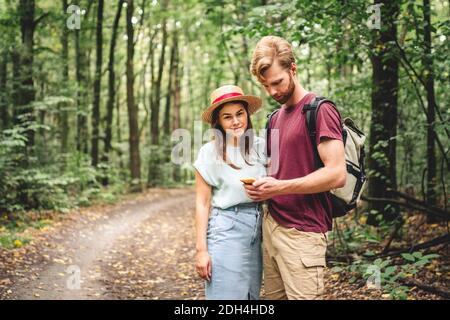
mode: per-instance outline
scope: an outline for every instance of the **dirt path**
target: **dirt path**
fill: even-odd
[[[155,258],[161,259],[161,267],[168,271],[162,260],[176,256],[188,261],[175,261],[183,264],[170,266],[174,269],[182,270],[184,264],[188,269],[192,267],[194,193],[190,190],[181,190],[161,190],[150,193],[142,199],[127,202],[118,206],[102,208],[98,211],[89,211],[70,217],[45,234],[39,236],[24,252],[4,253],[1,257],[8,261],[8,256],[17,263],[15,270],[9,270],[6,282],[11,286],[0,287],[0,297],[12,299],[100,299],[135,298],[171,298],[173,289],[178,283],[169,283],[178,279],[170,274],[151,277],[151,273],[158,270],[151,265]],[[157,283],[169,289],[160,296],[149,292]],[[133,275],[141,276],[141,283],[133,282]],[[175,252],[181,240],[184,245],[180,252]],[[137,273],[142,267],[148,274]],[[167,241],[174,237],[174,242]],[[195,291],[191,290],[190,295]]]
[[[198,278],[194,265],[195,246],[194,211],[195,196],[193,189],[153,189],[142,195],[135,195],[117,205],[94,206],[71,212],[59,218],[49,227],[36,231],[31,242],[24,247],[10,250],[0,249],[0,299],[200,299],[204,299],[203,282]],[[380,290],[368,290],[364,283],[352,284],[345,278],[332,273],[330,269],[325,269],[325,299],[390,299]],[[414,290],[413,299],[439,299],[439,297]]]

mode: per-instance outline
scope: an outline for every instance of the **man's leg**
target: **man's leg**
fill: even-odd
[[[272,244],[277,253],[275,257],[288,299],[292,300],[313,299],[321,299],[324,291],[323,274],[325,265],[326,239],[325,235],[320,233],[305,232],[299,231],[294,228],[288,228],[278,225],[275,233],[272,238]],[[272,218],[272,223],[276,223]]]
[[[264,215],[263,224],[263,253],[264,275],[265,300],[286,300],[287,298],[283,281],[278,267],[275,258],[276,253],[272,245],[272,239],[274,226],[273,222],[268,219],[269,214],[267,211]]]

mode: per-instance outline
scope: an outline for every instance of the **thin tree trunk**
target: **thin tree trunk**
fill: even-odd
[[[17,107],[19,104],[19,98],[20,76],[20,64],[19,49],[15,46],[12,51],[10,55],[12,63],[12,95],[11,93],[12,100],[12,104],[14,107],[12,111],[12,116],[13,124],[15,125],[19,124],[18,118],[19,114],[19,111]]]
[[[63,65],[62,75],[64,87],[65,86],[69,85],[68,51],[68,29],[66,26],[64,20],[64,24],[62,28],[62,34],[61,38],[62,50],[61,57]],[[60,110],[59,114],[61,126],[61,151],[64,153],[68,151],[69,122],[68,115],[68,110]],[[67,0],[62,0],[63,13],[67,12],[68,2]],[[64,103],[63,108],[67,105]]]
[[[18,10],[20,19],[22,42],[22,47],[20,51],[20,64],[19,68],[20,78],[20,85],[18,95],[18,103],[17,107],[20,115],[22,116],[19,122],[24,124],[28,121],[34,121],[33,107],[30,105],[35,99],[35,92],[33,76],[33,65],[34,51],[33,53],[35,22],[34,20],[35,14],[35,4],[34,0],[20,0]],[[30,129],[27,132],[27,146],[32,147],[34,144],[35,135],[34,130]]]
[[[425,26],[424,27],[424,51],[423,60],[427,98],[427,111],[428,115],[427,120],[427,183],[426,200],[428,205],[436,206],[436,172],[437,170],[436,165],[435,142],[434,136],[435,132],[433,128],[435,120],[435,105],[434,76],[432,52],[430,9],[430,0],[423,0],[423,10]],[[430,223],[437,219],[430,218]]]
[[[147,186],[154,186],[160,182],[160,171],[159,167],[160,157],[157,151],[159,140],[159,117],[161,93],[161,85],[165,61],[165,55],[167,40],[167,20],[164,18],[162,22],[162,39],[161,52],[158,64],[158,71],[156,81],[152,83],[152,96],[150,120],[150,138],[151,144],[147,180]],[[167,8],[169,2],[165,1],[161,4],[163,11]],[[151,62],[152,66],[152,79],[154,79],[153,73],[154,65],[153,54]]]
[[[148,112],[152,113],[152,110],[154,110],[155,99],[154,98],[155,94],[154,90],[155,86],[155,49],[156,47],[154,43],[154,38],[152,37],[149,45],[150,67],[150,78],[151,88],[149,97],[150,111]],[[151,119],[149,124],[151,130],[152,126]],[[151,133],[150,129],[150,141],[152,141]],[[156,37],[157,32],[155,30],[154,37]]]
[[[109,154],[111,149],[112,135],[112,126],[114,106],[115,90],[115,70],[114,66],[115,60],[115,52],[117,36],[117,32],[118,28],[123,4],[125,0],[119,0],[117,9],[113,25],[112,33],[110,43],[109,57],[108,68],[108,94],[107,109],[106,124],[104,146],[104,152],[102,158],[102,162],[109,162]],[[108,184],[107,177],[103,182],[104,185]]]
[[[133,0],[127,0],[128,5],[126,13],[127,23],[127,68],[126,72],[127,76],[127,101],[129,124],[129,134],[130,156],[130,167],[132,182],[132,191],[141,191],[140,158],[139,146],[138,111],[134,97],[134,67],[133,63],[134,55],[134,45],[133,41],[134,37],[134,33],[133,26],[131,21],[134,9],[134,5]]]
[[[88,83],[87,74],[87,63],[85,54],[84,50],[82,50],[80,41],[80,30],[75,30],[75,45],[76,67],[77,95],[77,135],[76,139],[77,151],[82,152],[86,154],[88,153],[88,147],[87,140],[88,136],[87,129],[87,112],[86,108],[87,96],[87,87]]]
[[[173,97],[174,102],[173,111],[174,109],[173,115],[174,119],[173,120],[173,127],[172,125],[173,130],[180,128],[181,122],[181,116],[180,112],[181,104],[181,81],[183,74],[182,72],[183,70],[181,66],[179,50],[177,45],[177,50],[175,56],[175,60],[174,67],[175,71],[174,86],[174,99]]]
[[[173,38],[170,57],[169,76],[167,90],[166,98],[166,102],[164,118],[163,126],[165,135],[167,138],[170,134],[170,107],[173,94],[173,85],[174,79],[176,75],[175,61],[175,57],[177,49],[177,33],[175,30],[172,36]]]
[[[75,29],[75,36],[76,77],[77,87],[77,134],[76,139],[77,151],[88,154],[88,121],[87,117],[88,113],[87,107],[88,101],[88,93],[87,89],[90,83],[89,60],[89,51],[82,42],[82,30]],[[93,2],[94,1],[89,1],[85,16],[88,19]],[[87,38],[91,38],[90,34]]]
[[[387,188],[396,189],[396,148],[397,114],[398,74],[398,57],[394,45],[397,35],[397,30],[395,21],[399,12],[399,5],[397,1],[382,0],[375,3],[382,3],[381,12],[383,19],[383,28],[377,34],[371,57],[373,72],[372,79],[373,83],[372,94],[372,118],[370,130],[370,147],[369,168],[374,172],[369,179],[369,196],[375,198],[391,198],[386,192]],[[370,203],[370,209],[382,214],[384,220],[391,221],[398,217],[398,206],[394,205],[388,206],[384,203]],[[371,214],[366,223],[373,225],[377,225],[376,215]]]
[[[8,108],[7,84],[7,70],[8,56],[6,51],[2,51],[0,57],[0,114],[2,122],[1,128],[5,129],[10,127],[10,116]]]
[[[182,69],[180,60],[180,56],[178,46],[175,55],[175,61],[174,65],[175,73],[174,85],[173,102],[173,117],[174,117],[172,125],[173,130],[180,128],[181,117],[180,113],[181,101],[181,89]],[[179,165],[175,165],[173,172],[173,179],[177,182],[181,180],[181,169]]]
[[[94,83],[93,90],[93,97],[92,124],[92,134],[91,159],[92,165],[96,167],[98,165],[99,157],[99,134],[100,112],[100,95],[102,72],[102,55],[103,37],[102,33],[103,17],[103,0],[98,0],[97,14],[96,33],[96,67]]]
[[[157,145],[159,141],[159,115],[160,107],[161,89],[161,85],[164,68],[165,62],[165,50],[167,42],[167,22],[165,19],[162,23],[162,42],[160,59],[159,60],[158,73],[155,85],[155,87],[151,89],[155,91],[154,100],[152,105],[151,116],[151,141],[153,145]]]
[[[115,109],[116,107],[116,122],[117,136],[117,140],[121,145],[122,141],[122,132],[121,127],[120,102],[120,98],[119,98],[116,93],[115,98],[116,96],[116,104]],[[120,169],[124,169],[125,166],[124,166],[122,157],[123,153],[122,154],[122,150],[119,146],[119,148],[117,148],[117,155],[119,159],[119,165]],[[120,92],[120,90],[122,79],[123,78],[119,77],[118,82],[118,84],[115,93]]]

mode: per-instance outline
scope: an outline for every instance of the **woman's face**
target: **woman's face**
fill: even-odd
[[[230,138],[231,137],[238,138],[244,134],[247,128],[248,124],[247,118],[248,120],[247,112],[245,108],[242,103],[236,102],[231,102],[224,104],[219,113],[219,123]]]

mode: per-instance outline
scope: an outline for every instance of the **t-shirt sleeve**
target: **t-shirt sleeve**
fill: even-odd
[[[342,135],[341,118],[339,112],[331,104],[325,103],[320,106],[317,116],[316,131],[316,143],[317,145],[321,142],[322,138],[327,138],[332,139],[343,140]]]
[[[200,148],[197,158],[193,165],[194,167],[200,174],[208,185],[213,186],[213,187],[218,185],[217,168],[217,164],[216,157],[213,153],[210,147],[205,145]]]

